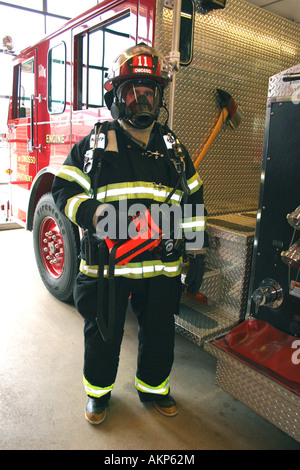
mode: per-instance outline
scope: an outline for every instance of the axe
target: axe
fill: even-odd
[[[218,120],[210,136],[206,142],[203,148],[199,154],[194,162],[194,165],[196,169],[200,163],[214,140],[225,122],[229,121],[228,122],[233,129],[237,127],[241,121],[243,116],[243,111],[237,105],[230,94],[220,89],[217,89],[220,107],[221,107],[221,112]],[[202,144],[198,147],[201,148]]]

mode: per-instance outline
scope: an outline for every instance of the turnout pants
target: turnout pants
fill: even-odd
[[[84,384],[87,395],[101,398],[104,402],[108,401],[115,383],[119,362],[120,351],[124,330],[124,325],[129,298],[132,309],[138,320],[138,349],[137,368],[135,382],[141,401],[152,401],[160,395],[167,395],[169,391],[169,377],[173,363],[174,355],[174,314],[178,314],[181,291],[181,285],[180,276],[172,277],[158,276],[153,278],[143,279],[129,279],[122,277],[116,277],[116,314],[113,339],[112,343],[104,343],[95,319],[91,318],[85,318],[84,331]],[[97,292],[94,290],[94,296],[89,296],[89,305],[96,305]],[[105,295],[105,311],[107,311],[108,295]],[[108,288],[104,290],[108,293]]]

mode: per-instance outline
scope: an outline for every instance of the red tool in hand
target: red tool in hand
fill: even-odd
[[[110,253],[115,245],[118,245],[115,252],[115,264],[120,265],[126,265],[135,257],[147,250],[150,251],[160,244],[162,237],[162,232],[152,218],[149,209],[133,218],[132,223],[134,223],[136,231],[136,235],[123,243],[115,242],[107,238],[105,240]]]

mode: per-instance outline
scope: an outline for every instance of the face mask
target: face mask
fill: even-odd
[[[136,127],[140,128],[144,128],[149,127],[152,123],[154,121],[155,117],[153,113],[153,108],[145,95],[141,95],[128,106],[132,110],[132,115],[130,120]]]
[[[149,127],[158,116],[161,104],[161,91],[159,86],[149,80],[138,80],[121,85],[117,91],[119,118],[122,118],[133,126],[141,129]]]

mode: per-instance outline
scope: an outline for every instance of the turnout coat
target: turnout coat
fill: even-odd
[[[98,278],[98,262],[99,240],[96,236],[93,218],[98,207],[105,203],[111,204],[118,210],[126,204],[128,210],[135,204],[142,204],[146,207],[156,204],[163,204],[178,182],[178,166],[173,149],[175,138],[170,129],[155,122],[147,146],[135,141],[116,120],[96,126],[90,133],[73,147],[63,165],[55,178],[52,189],[53,197],[58,208],[75,224],[83,229],[83,236],[81,240],[80,284]],[[185,178],[172,194],[168,202],[168,207],[180,206],[182,211],[181,229],[185,237],[198,233],[205,234],[206,213],[203,203],[203,184],[186,149],[181,145],[184,156]],[[115,265],[114,276],[123,276],[133,279],[161,276],[174,277],[180,275],[183,262],[183,250],[179,249],[160,257],[155,250],[142,253],[125,265]],[[84,171],[88,156],[95,145],[95,138],[101,163],[91,174]],[[104,276],[107,276],[107,265],[104,265]],[[188,212],[183,209],[189,207]],[[184,184],[186,192],[184,197]]]

